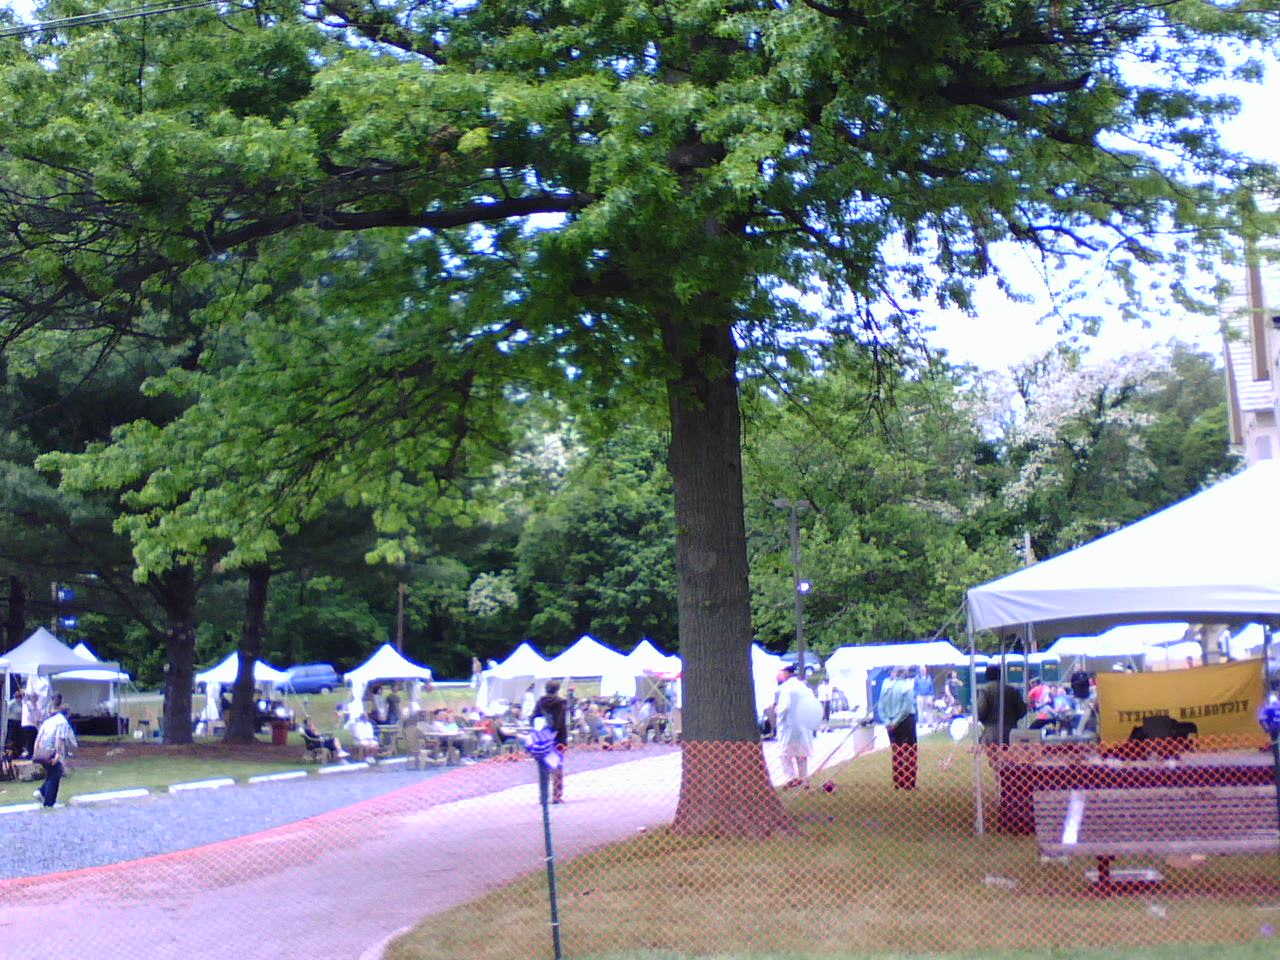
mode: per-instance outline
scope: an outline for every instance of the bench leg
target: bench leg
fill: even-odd
[[[1098,864],[1097,875],[1097,886],[1100,891],[1104,893],[1109,893],[1113,892],[1113,887],[1111,877],[1111,864],[1115,858],[1112,856],[1103,856],[1101,855],[1097,857]]]

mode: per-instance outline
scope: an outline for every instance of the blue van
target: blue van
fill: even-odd
[[[307,664],[293,666],[287,669],[288,679],[284,685],[284,690],[289,693],[306,694],[327,694],[342,685],[342,681],[331,664]]]

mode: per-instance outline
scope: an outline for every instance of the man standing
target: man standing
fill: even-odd
[[[551,771],[552,803],[563,803],[563,787],[564,761],[568,738],[568,715],[567,703],[559,694],[559,683],[553,680],[546,683],[544,696],[537,701],[530,719],[544,718],[545,728],[554,732],[559,761]]]
[[[916,682],[911,669],[906,667],[894,668],[892,676],[882,687],[877,705],[877,709],[885,723],[891,747],[892,774],[894,789],[915,790],[918,767]]]
[[[825,677],[817,684],[816,695],[822,708],[822,727],[824,731],[829,729],[832,701],[832,692],[833,688],[829,678]]]
[[[795,675],[795,665],[789,664],[783,666],[778,675],[779,684],[776,709],[777,737],[782,746],[782,770],[788,777],[784,787],[808,787],[807,764],[812,751],[814,731],[820,722],[821,713],[816,698],[806,684]]]
[[[976,718],[983,726],[980,742],[986,745],[1007,745],[1010,741],[1011,731],[1026,713],[1026,706],[1019,691],[1013,686],[1001,682],[1001,665],[994,663],[987,666],[985,675],[986,681],[978,692],[976,707]]]
[[[32,756],[37,733],[43,718],[39,702],[39,693],[29,684],[22,698],[21,719],[21,758],[28,758]]]
[[[41,787],[34,793],[42,800],[45,807],[55,806],[61,778],[65,771],[64,760],[79,746],[68,719],[70,708],[64,706],[44,720],[37,733],[32,757],[44,768],[45,776]]]
[[[918,673],[914,679],[914,692],[916,699],[916,718],[917,726],[925,726],[926,732],[933,712],[933,701],[935,694],[935,688],[933,679],[926,666],[918,665]]]

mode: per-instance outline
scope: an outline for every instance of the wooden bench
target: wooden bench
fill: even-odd
[[[1041,855],[1055,857],[1082,855],[1098,857],[1097,884],[1104,889],[1112,886],[1111,862],[1118,856],[1226,855],[1280,853],[1280,822],[1275,785],[1146,788],[1081,789],[1065,791],[1037,791],[1034,795],[1035,830]]]

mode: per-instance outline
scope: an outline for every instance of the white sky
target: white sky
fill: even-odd
[[[977,316],[972,317],[956,312],[936,312],[926,320],[935,330],[928,338],[934,346],[945,349],[953,361],[966,361],[989,369],[1004,369],[1050,349],[1059,337],[1053,320],[1039,324],[1047,308],[1048,298],[1036,304],[1012,303],[990,283],[980,289]],[[1216,354],[1222,350],[1217,318],[1194,315],[1178,317],[1152,316],[1146,329],[1096,305],[1089,309],[1104,318],[1098,338],[1082,338],[1091,355],[1102,358],[1151,349],[1176,339]],[[1280,136],[1275,123],[1275,104],[1280,94],[1280,66],[1268,62],[1268,81],[1259,85],[1241,85],[1231,88],[1242,101],[1241,113],[1222,129],[1227,147],[1280,164]],[[1043,284],[1036,286],[1037,275],[1030,267],[1025,271],[1028,294],[1044,294]],[[1244,279],[1239,268],[1228,268],[1222,278],[1234,283]],[[1008,261],[1011,269],[1018,270],[1016,262]]]

